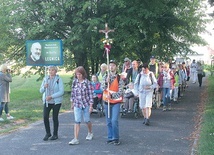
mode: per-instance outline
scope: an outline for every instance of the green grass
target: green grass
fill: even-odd
[[[10,85],[11,90],[10,97],[11,102],[10,100],[9,106],[10,114],[16,118],[13,120],[7,120],[5,119],[6,117],[4,111],[3,112],[3,117],[5,121],[4,122],[0,122],[0,134],[9,132],[20,127],[20,126],[24,126],[28,124],[42,119],[43,107],[42,99],[42,95],[39,91],[40,86],[42,82],[43,81],[37,81],[35,80],[39,77],[34,75],[29,78],[22,78],[21,76],[13,77],[13,81]],[[63,81],[65,91],[64,98],[60,112],[64,112],[70,110],[70,86],[66,84],[70,81],[70,75],[66,74],[64,75],[60,75]]]
[[[204,113],[202,121],[201,131],[200,136],[198,150],[198,154],[201,155],[210,155],[214,153],[214,117],[214,83],[214,79],[213,77],[209,77],[208,84],[208,99],[206,104]]]

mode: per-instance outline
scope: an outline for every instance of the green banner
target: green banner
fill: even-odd
[[[28,40],[30,41],[26,41],[26,49],[27,53],[26,58],[26,62],[27,66],[47,66],[54,65],[58,66],[63,65],[63,58],[62,41],[60,40]]]

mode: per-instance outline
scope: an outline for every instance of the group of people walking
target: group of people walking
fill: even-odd
[[[173,100],[176,104],[179,97],[182,97],[183,93],[188,85],[187,84],[190,75],[194,76],[193,72],[196,71],[198,76],[199,86],[202,86],[202,76],[203,68],[199,61],[196,66],[196,70],[192,69],[195,65],[191,65],[189,70],[185,63],[179,64],[174,64],[158,62],[156,61],[154,56],[152,56],[149,63],[139,64],[139,61],[135,60],[131,62],[128,58],[125,58],[123,68],[120,75],[117,62],[110,59],[109,66],[102,64],[98,73],[94,74],[90,80],[84,68],[80,66],[75,69],[75,74],[71,88],[71,98],[70,98],[74,115],[74,134],[73,138],[69,143],[69,145],[76,145],[80,143],[79,138],[80,125],[83,120],[86,124],[88,131],[86,135],[86,140],[93,140],[92,124],[90,119],[90,115],[96,107],[99,101],[103,105],[106,119],[107,131],[107,139],[106,143],[109,144],[120,145],[119,130],[119,119],[121,107],[121,103],[125,102],[126,106],[130,111],[133,107],[132,104],[134,100],[124,100],[124,88],[128,85],[130,90],[134,93],[133,97],[139,97],[139,106],[142,111],[143,118],[143,124],[150,125],[151,110],[153,105],[153,98],[155,91],[158,91],[160,95],[160,101],[163,105],[163,111],[168,111],[172,110],[171,103]],[[57,74],[57,68],[53,66],[49,66],[49,75],[45,77],[41,85],[40,92],[43,93],[44,111],[44,121],[46,132],[46,134],[43,140],[54,140],[58,139],[58,125],[59,127],[58,116],[59,111],[62,102],[62,98],[64,91],[62,79]],[[48,117],[51,109],[53,109],[53,124],[54,128],[53,135],[51,135]],[[193,76],[192,80],[195,83]]]
[[[93,140],[92,124],[90,119],[90,115],[96,107],[99,101],[104,106],[107,129],[107,144],[120,145],[119,130],[119,120],[121,105],[124,101],[126,111],[131,113],[133,106],[133,99],[128,98],[125,97],[124,93],[133,92],[133,97],[139,98],[139,106],[142,111],[143,118],[143,124],[150,125],[151,110],[153,105],[153,97],[157,90],[161,101],[163,105],[163,111],[167,111],[172,109],[171,104],[173,100],[176,104],[179,97],[182,97],[183,93],[188,85],[187,82],[190,76],[195,84],[198,77],[199,87],[202,87],[203,67],[200,62],[195,63],[195,59],[188,68],[185,63],[179,64],[174,63],[174,64],[158,62],[156,61],[154,56],[152,56],[149,63],[140,64],[140,61],[136,60],[132,61],[126,57],[120,74],[118,71],[118,63],[113,60],[109,60],[109,66],[102,64],[98,73],[93,75],[90,81],[84,67],[80,66],[75,69],[73,81],[71,87],[71,96],[70,100],[74,114],[74,134],[73,138],[69,143],[69,145],[76,145],[80,143],[79,140],[80,125],[83,120],[86,124],[88,131],[86,136],[86,140]],[[44,103],[43,110],[43,117],[46,134],[43,139],[45,141],[58,139],[58,132],[59,122],[58,117],[62,102],[64,93],[64,86],[61,77],[57,74],[58,68],[55,66],[49,66],[48,69],[49,75],[45,76],[40,87],[40,92],[44,94],[42,98]],[[0,80],[1,103],[0,108],[0,122],[3,118],[1,116],[4,107],[8,119],[14,119],[9,113],[8,107],[9,99],[9,82],[13,81],[6,67],[1,65]],[[53,128],[53,132],[51,132],[49,118],[50,112],[52,109]],[[127,90],[123,91],[125,87]]]
[[[74,137],[69,143],[69,145],[76,145],[80,143],[78,138],[80,129],[80,125],[82,121],[86,123],[88,129],[88,133],[85,140],[93,140],[92,124],[90,120],[90,113],[94,110],[93,104],[97,101],[96,97],[101,95],[106,97],[101,99],[102,101],[103,99],[106,116],[108,138],[107,143],[113,143],[116,145],[120,144],[119,138],[119,134],[118,121],[120,109],[120,103],[123,101],[119,99],[122,98],[124,82],[117,73],[117,65],[115,61],[110,61],[109,68],[110,75],[108,77],[105,70],[107,65],[102,65],[105,71],[99,73],[103,75],[92,75],[92,81],[89,79],[84,68],[80,66],[75,69],[75,76],[72,83],[71,90],[71,98],[70,98],[74,115]],[[59,124],[58,117],[59,112],[62,102],[62,97],[64,93],[63,81],[57,74],[57,67],[51,65],[48,70],[49,70],[49,75],[44,78],[39,91],[44,94],[43,95],[44,111],[43,109],[44,122],[46,133],[43,139],[45,141],[50,140],[54,140],[58,139],[58,128]],[[53,135],[50,129],[49,115],[52,108],[53,112]],[[97,79],[98,77],[102,77],[103,83],[102,87],[101,85],[97,86]],[[107,86],[115,93],[111,93],[107,92],[104,96],[102,90],[107,91]],[[113,103],[109,107],[108,100]],[[83,115],[83,120],[82,119]]]
[[[152,105],[154,101],[154,96],[159,98],[158,105],[163,104],[163,111],[171,111],[171,103],[173,100],[176,104],[178,101],[178,99],[182,97],[185,90],[188,86],[188,82],[191,78],[192,83],[196,83],[197,78],[198,79],[199,87],[201,87],[204,70],[202,65],[200,61],[196,63],[195,59],[189,66],[184,62],[179,64],[170,62],[171,63],[157,62],[154,56],[151,56],[148,66],[145,62],[142,66],[137,65],[138,74],[134,80],[128,75],[134,75],[131,69],[126,69],[126,75],[125,82],[128,83],[130,82],[135,84],[135,96],[139,96],[140,107],[142,111],[144,118],[144,124],[149,125],[149,118],[152,112],[147,112],[148,114],[145,113],[145,109],[142,107],[142,103],[147,104],[147,111],[151,111]],[[133,104],[133,100],[134,96],[125,98],[125,110],[128,110],[128,105]],[[136,62],[136,60],[128,63],[124,63],[125,66],[129,66],[126,64],[130,64]],[[139,76],[143,75],[143,79],[139,80]],[[145,89],[146,88],[144,85],[149,86],[149,88]],[[143,85],[145,87],[144,89],[142,89]],[[145,97],[142,98],[143,93]],[[124,59],[128,61],[128,58]],[[127,67],[122,67],[125,68]]]

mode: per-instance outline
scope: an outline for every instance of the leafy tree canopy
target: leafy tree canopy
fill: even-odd
[[[26,40],[62,39],[64,47],[64,66],[68,71],[72,70],[77,66],[81,65],[85,67],[88,73],[94,73],[98,71],[100,64],[107,60],[103,55],[103,45],[101,40],[105,36],[98,31],[104,28],[104,24],[107,23],[111,29],[115,29],[115,33],[110,33],[109,37],[113,39],[113,43],[110,55],[110,58],[120,61],[127,57],[134,59],[140,58],[143,62],[148,62],[150,55],[156,55],[161,60],[165,60],[177,54],[187,55],[192,52],[189,47],[194,44],[205,44],[198,34],[204,31],[206,22],[204,19],[205,13],[199,8],[203,7],[200,0],[188,1],[190,0],[133,0],[116,0],[112,1],[104,0],[60,0],[56,1],[52,0],[0,0],[0,28],[2,40],[0,44],[0,52],[1,56],[0,60],[3,62],[10,61],[14,62],[17,71],[26,65],[26,53],[25,44]],[[44,69],[40,67],[31,67],[37,70],[37,74],[44,74]],[[25,74],[27,75],[31,73],[30,71]]]

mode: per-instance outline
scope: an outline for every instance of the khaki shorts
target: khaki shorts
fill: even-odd
[[[153,91],[143,91],[145,92],[140,92],[139,95],[139,105],[141,109],[143,108],[147,108],[147,107],[151,108],[152,107],[153,95]]]

